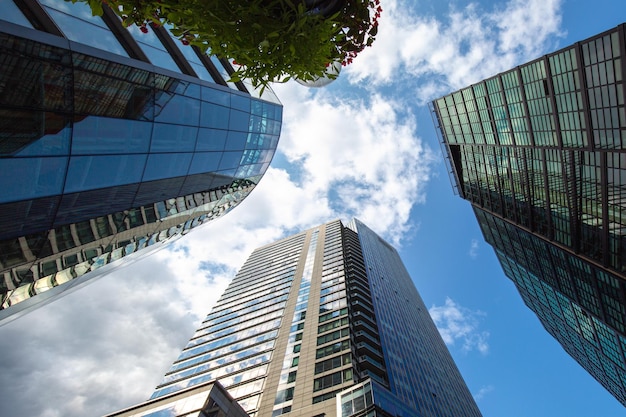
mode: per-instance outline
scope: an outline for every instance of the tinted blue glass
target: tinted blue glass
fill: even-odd
[[[230,112],[228,108],[209,103],[202,102],[201,111],[201,115],[200,126],[224,129],[227,129],[229,125],[229,114]]]
[[[40,156],[63,155],[69,155],[70,141],[72,130],[70,126],[67,126],[57,132],[53,132],[44,135],[15,154],[17,156]]]
[[[253,115],[251,115],[249,119],[249,130],[253,132],[258,132],[265,133],[267,132],[267,128],[266,128],[268,120],[263,118],[264,117]]]
[[[196,147],[196,151],[211,151],[215,150],[219,151],[224,150],[227,134],[228,132],[225,130],[209,129],[205,128],[200,128],[198,134],[197,142]]]
[[[226,177],[230,177],[235,178],[236,172],[237,172],[237,168],[232,168],[234,169],[228,169],[220,170],[219,173],[222,176]]]
[[[231,92],[222,90],[218,87],[214,88],[202,86],[202,100],[208,102],[221,105],[223,106],[230,107],[231,103]]]
[[[145,181],[167,178],[170,178],[187,175],[192,158],[193,153],[168,153],[164,154],[153,154],[149,155],[143,179]]]
[[[111,31],[94,23],[102,23],[100,17],[92,17],[90,11],[86,17],[81,9],[85,8],[89,10],[88,4],[83,3],[55,2],[72,6],[71,12],[74,16],[79,15],[84,19],[77,18],[50,8],[46,7],[47,11],[66,36],[70,40],[114,53],[118,55],[129,56],[113,35]],[[89,18],[90,22],[85,21],[84,18]]]
[[[187,97],[179,95],[171,95],[164,92],[156,92],[155,121],[191,125],[198,126],[198,117],[200,106],[200,101]]]
[[[148,29],[147,33],[143,33],[137,25],[132,25],[127,28],[153,65],[177,72],[181,71],[153,31],[149,26],[145,27]]]
[[[259,101],[255,100],[251,100],[251,113],[254,115],[258,116],[262,116],[263,114],[263,103]]]
[[[146,160],[146,154],[139,154],[137,155],[76,156],[71,157],[64,192],[74,192],[140,182]]]
[[[274,108],[274,119],[277,120],[282,120],[282,114],[283,110],[282,106],[273,105],[269,105]]]
[[[263,168],[263,164],[257,164],[253,165],[246,165],[239,168],[236,172],[235,177],[238,178],[243,178],[255,176],[263,173],[264,172]]]
[[[219,167],[220,170],[231,169],[237,168],[239,166],[242,156],[243,152],[239,151],[240,152],[224,152]]]
[[[185,81],[179,80],[175,80],[175,87],[173,88],[173,92],[193,98],[200,99],[200,92],[201,90],[200,85]],[[186,49],[189,47],[185,48]]]
[[[247,139],[247,133],[241,132],[229,131],[225,147],[226,150],[243,150],[245,147]]]
[[[281,127],[281,122],[276,120],[272,120],[271,122],[270,120],[271,126],[271,134],[276,135],[280,135]]]
[[[54,195],[61,193],[63,186],[64,176],[67,164],[67,157],[47,157],[45,158],[14,158],[0,159],[0,191],[0,201],[2,203],[19,200]]]
[[[173,36],[169,29],[171,29],[172,25],[165,25],[164,27],[169,35],[174,41],[177,45],[182,53],[190,64],[200,79],[208,81],[214,83],[215,81],[206,68],[201,63],[199,58],[191,46],[186,46],[182,44],[180,40]],[[200,86],[196,86],[198,87],[198,95],[193,95],[193,97],[200,98]]]
[[[154,123],[153,132],[150,148],[150,152],[165,152],[169,151],[174,152],[189,151],[193,151],[195,147],[198,128],[196,127],[168,124]]]
[[[19,25],[27,27],[32,28],[32,26],[28,20],[24,16],[22,12],[16,6],[13,1],[5,1],[0,2],[0,16],[2,16],[2,19]]]
[[[150,145],[151,127],[151,123],[133,120],[97,117],[87,117],[81,121],[74,124],[74,133],[72,141],[72,154],[103,154],[126,153],[147,153]]]
[[[199,79],[211,82],[216,82],[206,68],[202,64],[192,61],[186,56],[190,65],[191,65],[193,69],[196,73]]]
[[[231,97],[231,107],[237,109],[244,111],[248,113],[250,112],[251,104],[251,99],[247,96],[240,95],[236,94],[232,94]]]
[[[231,110],[230,115],[229,125],[229,129],[233,130],[246,131],[246,133],[249,129],[250,117],[250,113],[244,112],[237,110]]]
[[[261,154],[259,150],[251,150],[249,149],[244,151],[242,158],[241,163],[247,165],[259,162],[259,158]]]
[[[217,171],[219,166],[220,160],[222,156],[222,152],[199,152],[194,154],[190,169],[189,174],[194,174]]]

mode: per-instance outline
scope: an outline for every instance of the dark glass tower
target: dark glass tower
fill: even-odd
[[[395,249],[360,222],[353,220],[347,228],[337,220],[257,249],[253,252],[168,372],[148,403],[142,405],[141,410],[169,409],[163,402],[170,397],[172,404],[194,387],[218,380],[250,416],[335,416],[476,417],[481,415],[473,399],[400,258]],[[130,416],[136,406],[115,416]]]
[[[103,17],[94,17],[86,4],[51,0],[9,0],[0,2],[0,187],[0,319],[24,310],[107,270],[110,262],[185,233],[195,227],[231,210],[251,192],[267,169],[277,146],[283,110],[270,89],[261,98],[244,84],[227,82],[231,63],[204,55],[197,49],[178,42],[165,28],[148,26],[144,35],[137,27],[124,28],[118,18],[106,7]]]
[[[507,276],[514,282],[526,304],[535,312],[544,326],[570,354],[622,403],[626,405],[626,217],[626,114],[625,109],[626,47],[625,28],[623,25],[433,101],[434,117],[445,148],[456,192],[471,203],[487,242],[493,246]]]

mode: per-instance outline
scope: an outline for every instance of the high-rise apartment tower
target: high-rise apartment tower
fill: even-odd
[[[622,403],[626,405],[626,116],[625,108],[626,48],[625,27],[624,23],[618,27],[433,101],[434,117],[446,151],[455,190],[471,203],[485,238],[493,247],[506,275],[513,281],[527,306],[535,312],[546,330],[558,340],[565,350]]]
[[[472,417],[481,415],[470,393],[401,260],[395,249],[359,221],[354,220],[346,227],[339,221],[331,222],[257,249],[251,255],[168,372],[149,402],[114,415],[117,416],[151,416],[158,412],[182,415],[180,401],[200,385],[218,381],[251,417],[303,416],[335,416]],[[210,400],[204,404],[199,400],[194,411],[216,405]]]
[[[0,228],[0,320],[27,309],[109,269],[108,264],[127,255],[144,254],[166,241],[229,211],[251,192],[267,169],[277,146],[283,109],[269,88],[261,98],[248,84],[227,82],[233,69],[228,61],[204,54],[172,37],[167,28],[147,25],[143,34],[137,26],[124,28],[119,18],[105,5],[103,17],[93,16],[87,4],[56,0],[4,0],[0,2]]]

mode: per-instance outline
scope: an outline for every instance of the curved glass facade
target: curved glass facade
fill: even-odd
[[[213,61],[188,47],[177,48],[168,32],[153,27],[147,37],[135,42],[130,28],[123,37],[113,29],[116,22],[84,14],[84,5],[58,2],[25,6],[10,2],[0,5],[0,14],[19,24],[0,21],[0,181],[0,292],[2,299],[0,320],[20,309],[18,304],[154,243],[179,235],[206,221],[226,213],[247,196],[267,170],[276,148],[281,128],[282,108],[270,91],[268,100],[252,97],[243,84],[238,86],[221,79]],[[87,37],[79,44],[80,34],[67,32],[76,29],[89,24],[120,43],[113,48],[109,42]],[[27,26],[39,27],[44,22],[56,24],[56,30],[35,30]],[[97,49],[98,42],[106,42],[109,47]],[[203,74],[198,67],[204,61],[207,65]],[[19,8],[30,7],[30,15]]]

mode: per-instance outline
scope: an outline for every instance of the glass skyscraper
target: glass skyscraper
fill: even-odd
[[[560,342],[564,349],[622,403],[626,405],[626,115],[624,103],[626,70],[626,28],[624,23],[618,27],[433,101],[432,110],[443,144],[456,192],[471,203],[487,243],[492,245],[506,274],[515,284],[525,302],[537,315],[546,330]]]
[[[253,252],[165,376],[148,402],[115,414],[119,416],[155,417],[163,415],[180,416],[180,398],[201,385],[218,381],[251,417],[304,416],[333,416],[472,417],[481,415],[468,389],[401,260],[395,249],[359,221],[354,220],[347,226],[334,221],[259,248]]]
[[[30,1],[8,0],[0,2],[0,195],[0,320],[29,308],[107,270],[110,262],[141,250],[144,255],[161,242],[182,235],[193,228],[231,210],[251,192],[266,171],[278,144],[283,108],[269,88],[261,96],[247,84],[227,82],[233,70],[228,60],[202,54],[197,48],[181,44],[166,28],[148,25],[142,34],[138,27],[123,28],[120,19],[106,6],[103,17],[93,16],[87,4],[52,0]]]

